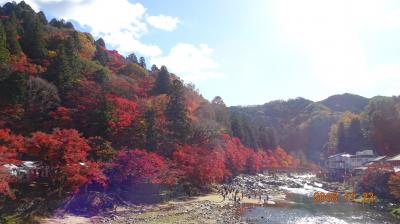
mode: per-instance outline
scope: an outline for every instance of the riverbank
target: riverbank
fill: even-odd
[[[68,215],[61,217],[55,217],[43,219],[40,223],[44,224],[52,224],[57,223],[64,224],[72,224],[107,223],[111,224],[132,223],[185,223],[244,223],[238,210],[238,205],[236,205],[230,200],[223,200],[223,197],[215,193],[205,195],[196,197],[188,198],[185,200],[175,200],[163,203],[152,205],[137,205],[121,206],[117,207],[115,211],[106,212],[90,218]],[[258,203],[254,200],[246,200],[246,203]]]
[[[247,223],[242,217],[243,207],[244,204],[258,206],[263,205],[265,197],[268,195],[270,203],[279,203],[286,200],[285,187],[298,187],[303,185],[303,178],[307,179],[306,183],[311,183],[309,180],[315,176],[306,176],[298,178],[294,178],[283,174],[274,176],[270,175],[259,174],[252,176],[243,175],[236,177],[229,185],[220,185],[210,194],[178,200],[174,200],[164,203],[149,205],[139,205],[121,206],[117,207],[115,211],[106,212],[90,218],[75,216],[69,214],[62,217],[55,217],[43,219],[41,224],[62,223],[125,223]],[[224,198],[221,194],[217,193],[219,189],[225,188],[231,188],[233,192],[238,190],[238,198],[240,198],[240,203],[234,201],[234,193],[229,194]]]
[[[352,187],[341,183],[333,183],[321,181],[314,175],[307,174],[291,175],[282,174],[276,175],[270,175],[258,174],[252,176],[244,175],[238,176],[228,185],[220,185],[212,193],[196,197],[185,198],[173,200],[163,203],[148,205],[133,205],[117,207],[115,211],[106,212],[90,218],[67,215],[63,217],[55,217],[44,219],[39,223],[46,224],[64,223],[66,224],[107,223],[111,224],[140,223],[247,223],[246,217],[243,216],[248,207],[254,207],[271,206],[271,209],[292,203],[287,197],[288,193],[299,194],[304,195],[309,198],[317,191],[324,192],[336,192],[340,193],[353,191]],[[218,189],[223,189],[228,187],[233,192],[238,191],[237,198],[240,198],[240,203],[234,201],[234,192],[224,198]],[[268,204],[263,205],[265,197],[269,199]]]

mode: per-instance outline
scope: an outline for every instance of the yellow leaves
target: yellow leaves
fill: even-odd
[[[134,79],[141,78],[147,76],[147,71],[139,65],[135,63],[130,63],[132,64],[129,64],[122,69],[122,73]]]
[[[57,56],[57,52],[52,50],[49,50],[48,53],[47,52],[49,58],[53,58]]]
[[[80,47],[79,49],[79,53],[82,58],[91,59],[92,59],[94,55],[96,50],[96,45],[95,47],[94,41],[90,34],[86,33],[79,32],[78,35],[78,39]]]
[[[349,127],[351,122],[353,121],[351,120],[361,120],[361,116],[357,114],[351,113],[353,112],[347,112],[342,116],[341,121],[344,125],[345,127]]]
[[[389,186],[390,193],[396,197],[398,199],[400,199],[400,173],[396,173],[398,174],[393,174],[390,176],[388,184]]]

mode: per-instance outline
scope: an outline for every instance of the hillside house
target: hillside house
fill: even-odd
[[[30,161],[22,161],[22,163],[20,164],[4,164],[3,166],[7,172],[14,176],[18,179],[18,181],[24,182],[25,181],[30,181],[38,178],[47,177],[49,176],[50,170],[48,166],[43,166],[40,162]]]
[[[400,166],[400,154],[397,155],[387,159],[386,162],[394,166]]]

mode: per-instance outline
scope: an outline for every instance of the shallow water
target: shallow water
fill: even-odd
[[[349,223],[354,224],[400,223],[399,220],[396,220],[388,214],[373,209],[370,205],[348,202],[341,200],[337,202],[323,203],[314,203],[313,198],[308,195],[304,195],[289,193],[287,196],[288,202],[278,204],[274,206],[263,207],[259,206],[251,207],[245,211],[244,216],[250,223],[287,224],[285,223],[298,224],[314,223],[323,224],[345,224]]]

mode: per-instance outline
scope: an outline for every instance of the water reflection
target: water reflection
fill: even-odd
[[[329,203],[315,204],[312,198],[302,195],[288,194],[288,202],[282,202],[274,206],[262,207],[259,206],[247,208],[244,217],[251,223],[259,223],[284,224],[288,223],[295,224],[311,223],[324,224],[351,224],[369,224],[386,223],[384,224],[398,223],[398,220],[396,220],[388,214],[382,213],[373,209],[368,205],[364,205],[355,203],[339,201],[334,203]]]

